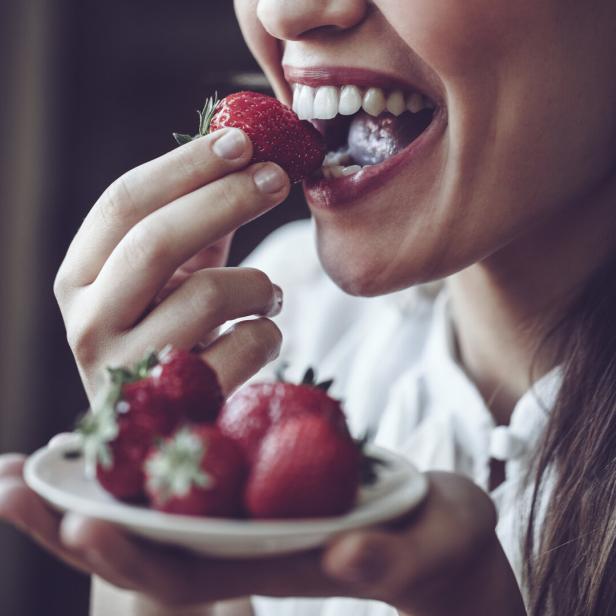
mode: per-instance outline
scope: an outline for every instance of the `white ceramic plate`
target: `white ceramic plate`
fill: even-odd
[[[247,558],[287,554],[320,546],[337,533],[388,521],[416,507],[427,494],[427,480],[404,458],[387,450],[372,446],[367,447],[367,453],[383,460],[387,465],[377,467],[378,478],[373,486],[362,488],[357,506],[350,513],[339,517],[285,521],[260,521],[182,516],[162,513],[142,507],[128,505],[115,500],[100,488],[96,481],[85,478],[83,458],[69,459],[65,454],[76,449],[77,442],[72,434],[53,439],[49,445],[33,454],[25,465],[25,479],[28,485],[58,511],[71,511],[117,524],[135,534],[152,540],[185,548],[207,555],[230,558]]]

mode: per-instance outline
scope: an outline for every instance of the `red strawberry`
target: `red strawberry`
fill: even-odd
[[[272,97],[249,91],[242,91],[231,95],[218,102],[215,97],[208,99],[200,116],[199,134],[195,138],[226,127],[234,127],[242,129],[251,139],[254,150],[252,162],[272,161],[280,165],[288,174],[292,182],[299,182],[321,167],[326,151],[324,139],[309,121],[300,121],[296,114],[287,106]],[[179,144],[193,140],[190,135],[173,134]]]
[[[146,433],[155,436],[166,436],[172,433],[182,419],[181,415],[177,414],[160,394],[149,377],[135,382],[129,382],[122,386],[120,398],[115,407],[120,428],[120,433],[129,429]]]
[[[164,398],[174,415],[184,418],[192,422],[198,423],[215,421],[224,402],[223,395],[215,371],[196,354],[186,351],[174,349],[161,353],[159,360],[160,364],[152,370],[152,378],[158,394]]]
[[[250,473],[245,492],[245,504],[250,516],[257,518],[292,518],[332,516],[342,514],[352,508],[356,499],[360,480],[361,456],[359,449],[348,434],[326,418],[308,414],[282,420],[271,428],[263,442]]]
[[[218,425],[222,432],[237,442],[250,464],[254,460],[262,441],[272,426],[282,419],[301,415],[306,413],[325,417],[337,425],[340,430],[348,433],[345,416],[339,402],[328,395],[327,389],[332,382],[328,382],[318,385],[314,384],[314,373],[309,369],[301,385],[284,382],[251,384],[241,389],[227,401],[218,419]]]
[[[246,477],[246,468],[242,455],[233,442],[222,434],[213,426],[202,425],[182,428],[172,437],[153,449],[145,464],[146,480],[146,490],[153,508],[165,512],[188,515],[223,516],[238,516],[241,512],[242,491]]]
[[[109,443],[110,459],[108,465],[99,461],[96,467],[96,477],[102,487],[117,499],[127,501],[139,501],[143,499],[145,479],[143,471],[143,465],[153,440],[143,434],[132,434],[128,432],[119,436]]]
[[[102,406],[84,416],[78,427],[83,439],[86,461],[90,474],[96,474],[101,485],[114,496],[123,500],[135,500],[143,497],[144,491],[143,463],[155,440],[169,435],[185,420],[197,422],[214,421],[224,400],[215,372],[197,356],[188,352],[171,349],[162,353],[160,359],[153,352],[132,368],[109,368],[110,384]]]
[[[123,383],[124,378],[133,378],[128,370],[121,369],[112,371],[111,391],[104,405],[96,412],[91,412],[82,419],[79,428],[83,438],[87,461],[91,470],[96,469],[96,475],[102,487],[118,499],[125,500],[137,500],[143,497],[144,487],[143,463],[150,448],[156,439],[170,434],[178,424],[179,418],[173,414],[156,390],[149,378]]]

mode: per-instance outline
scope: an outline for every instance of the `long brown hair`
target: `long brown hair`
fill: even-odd
[[[536,480],[525,546],[526,582],[529,589],[529,611],[532,616],[616,616],[616,254],[587,283],[550,337],[558,336],[558,360],[562,367],[563,381],[536,462]],[[548,498],[545,518],[539,514],[544,498]]]

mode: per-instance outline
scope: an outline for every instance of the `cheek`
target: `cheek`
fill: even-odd
[[[279,42],[268,34],[262,26],[257,17],[257,10],[258,0],[234,0],[235,12],[246,43],[268,78],[277,96],[281,98],[288,95],[287,86],[285,82],[281,68],[281,50]]]
[[[515,2],[500,0],[407,0],[403,2],[396,0],[377,0],[376,4],[389,23],[393,25],[406,44],[443,77],[450,78],[463,76],[488,64],[494,64],[501,55],[524,36],[530,9],[536,14],[539,10],[536,0],[519,0]]]

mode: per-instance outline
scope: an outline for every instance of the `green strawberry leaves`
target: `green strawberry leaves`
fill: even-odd
[[[77,421],[76,432],[80,435],[86,463],[86,474],[92,477],[95,473],[96,466],[99,462],[104,468],[111,468],[113,461],[109,445],[118,435],[119,429],[116,414],[116,406],[121,398],[123,385],[145,379],[153,367],[160,363],[156,352],[148,352],[143,359],[136,363],[132,368],[120,367],[107,367],[109,385],[100,403],[95,405]]]
[[[203,109],[201,111],[197,111],[199,118],[199,123],[198,134],[193,136],[183,133],[173,133],[173,137],[180,146],[206,135],[209,134],[210,125],[219,101],[217,92],[215,92],[214,96],[206,99]]]
[[[173,132],[173,136],[176,141],[180,146],[191,142],[195,137],[192,136],[188,134],[174,133]]]

